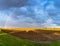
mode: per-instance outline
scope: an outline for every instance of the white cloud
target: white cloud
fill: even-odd
[[[51,18],[49,19],[44,23],[42,25],[43,27],[52,28],[56,28],[60,27],[60,26],[59,26],[56,24],[54,24],[52,19]]]

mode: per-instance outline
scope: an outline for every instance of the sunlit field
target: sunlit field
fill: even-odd
[[[24,31],[29,32],[27,31],[32,31],[36,32],[36,29],[46,31],[60,31],[60,28],[0,28],[7,31],[11,31],[16,32]]]
[[[17,29],[16,30],[15,29],[12,30],[12,29],[7,29],[7,30],[6,29],[0,29],[0,46],[60,46],[60,31],[57,30],[57,31],[53,31],[51,32],[51,30],[49,30],[47,31],[46,29],[44,29],[41,31],[41,29],[37,29],[35,30],[33,29],[34,31],[31,30],[29,29],[28,32],[25,32],[25,30],[22,31],[20,30],[20,32]],[[34,38],[40,38],[38,40],[35,39],[34,41]],[[47,40],[48,37],[48,42],[45,43],[46,40]],[[36,35],[36,32],[37,32],[37,35]],[[29,39],[31,37],[32,39]],[[13,30],[15,30],[14,32]],[[16,32],[17,30],[18,32]],[[33,35],[33,38],[32,35]],[[36,31],[34,32],[34,31]],[[32,33],[34,33],[32,34]],[[28,36],[30,36],[28,37]],[[41,40],[43,40],[41,41]],[[44,41],[42,42],[42,41]],[[27,30],[27,29],[26,30]],[[52,35],[52,36],[51,36]],[[26,36],[26,37],[25,37]],[[42,37],[41,37],[42,36]],[[53,39],[54,39],[54,40]],[[40,41],[39,40],[40,40]],[[50,41],[50,42],[49,42]]]

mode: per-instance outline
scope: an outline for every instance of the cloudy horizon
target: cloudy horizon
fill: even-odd
[[[13,27],[24,28],[28,27],[29,28],[52,28],[56,27],[60,28],[60,0],[0,0],[0,27]]]

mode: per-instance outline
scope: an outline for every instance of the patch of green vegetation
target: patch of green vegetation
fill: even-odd
[[[26,40],[20,39],[15,37],[2,32],[1,30],[0,33],[0,46],[60,46],[60,42],[59,41],[55,41],[48,44],[42,44],[44,43],[39,44],[41,43],[36,43]]]

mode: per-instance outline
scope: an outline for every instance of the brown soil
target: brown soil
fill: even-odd
[[[31,40],[32,41],[41,43],[44,42],[42,43],[47,43],[53,41],[60,40],[60,31],[49,31],[37,30],[35,32],[31,30],[28,32],[24,31],[16,32],[11,31],[13,30],[7,31],[2,29],[2,31],[12,35],[20,38],[23,39]]]

